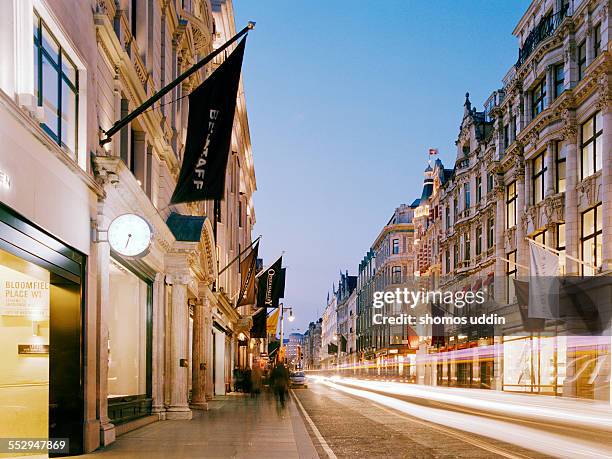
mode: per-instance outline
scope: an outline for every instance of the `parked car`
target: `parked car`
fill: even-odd
[[[307,379],[304,372],[300,371],[295,371],[297,372],[292,372],[290,375],[290,386],[293,387],[300,387],[307,388]]]

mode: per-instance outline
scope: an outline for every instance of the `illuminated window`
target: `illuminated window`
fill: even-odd
[[[565,192],[566,188],[566,151],[561,146],[561,142],[557,141],[555,146],[556,162],[556,192],[560,193]]]
[[[513,279],[515,279],[517,274],[516,255],[516,251],[512,251],[507,254],[507,258],[506,279],[507,281],[506,290],[508,301],[508,303],[512,303],[516,300],[515,289]]]
[[[536,204],[544,199],[545,188],[544,179],[544,175],[546,171],[545,162],[545,153],[542,153],[535,158],[534,158],[532,162],[533,168],[532,185],[533,191],[533,203]]]
[[[583,213],[581,217],[581,258],[584,263],[582,267],[582,271],[583,275],[594,275],[598,269],[602,267],[602,205],[600,204]]]
[[[601,112],[598,112],[582,124],[581,131],[582,136],[581,153],[581,180],[602,169],[603,118]]]
[[[556,225],[556,231],[557,241],[556,248],[560,253],[560,263],[561,273],[564,274],[565,272],[565,258],[564,256],[566,247],[565,228],[565,223],[560,223]]]
[[[513,228],[516,224],[516,202],[517,198],[516,189],[516,181],[509,184],[506,188],[506,228]]]

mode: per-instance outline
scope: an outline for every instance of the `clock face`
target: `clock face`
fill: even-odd
[[[151,227],[145,219],[135,214],[124,214],[114,219],[111,223],[108,230],[108,240],[111,247],[114,251],[124,256],[131,257],[143,256],[147,251],[151,243],[152,233]]]

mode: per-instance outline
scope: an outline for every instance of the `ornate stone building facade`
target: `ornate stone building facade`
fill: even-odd
[[[185,140],[189,92],[203,81],[221,61],[193,74],[113,137],[112,142],[99,146],[104,131],[235,33],[232,2],[200,0],[98,0],[71,2],[48,0],[8,0],[0,5],[2,38],[0,89],[3,145],[17,134],[24,149],[1,153],[2,177],[10,177],[10,187],[1,187],[8,214],[32,227],[45,228],[36,233],[63,254],[50,265],[41,258],[32,262],[74,284],[74,340],[60,351],[75,357],[59,363],[52,345],[63,340],[52,336],[46,384],[52,387],[39,409],[50,430],[33,436],[70,437],[71,453],[87,452],[113,442],[116,436],[145,423],[161,419],[191,419],[191,409],[206,408],[206,400],[231,388],[231,369],[236,365],[249,366],[258,346],[248,338],[251,306],[234,309],[240,276],[236,262],[219,277],[219,271],[251,243],[251,230],[255,220],[252,197],[256,187],[243,87],[239,93],[224,200],[169,206],[182,160]],[[122,214],[137,214],[148,222],[153,232],[152,245],[141,258],[129,258],[111,250],[108,234],[109,223]],[[52,331],[59,320],[56,311],[63,303],[53,295],[50,302]],[[54,391],[58,386],[71,395],[69,400]],[[49,412],[49,398],[58,408]]]

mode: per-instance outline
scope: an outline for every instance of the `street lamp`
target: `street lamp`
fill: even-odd
[[[291,323],[295,318],[292,313],[292,307],[285,307],[283,303],[279,303],[280,313],[280,338],[279,351],[279,355],[281,355],[283,346],[284,319],[284,313],[285,311],[289,311],[289,315],[288,319]]]

